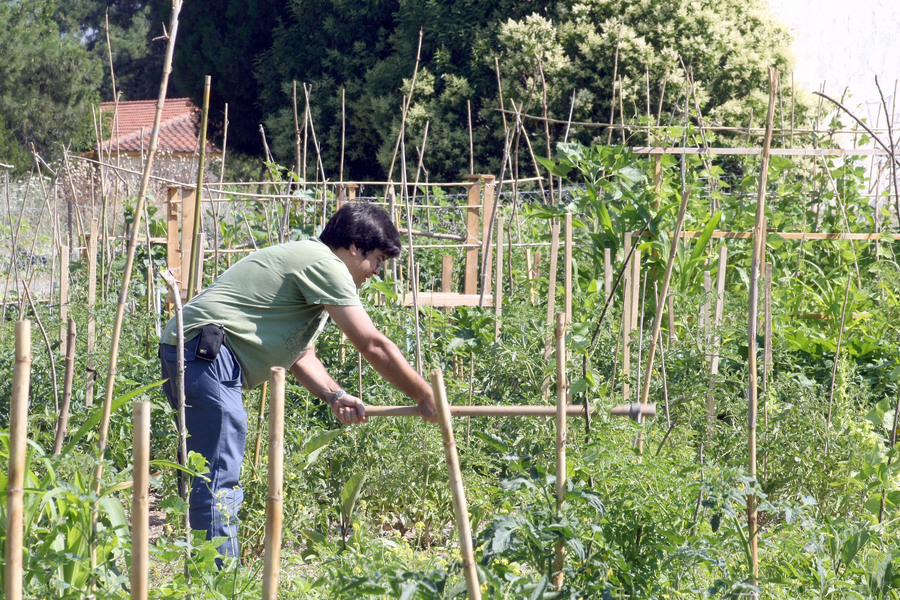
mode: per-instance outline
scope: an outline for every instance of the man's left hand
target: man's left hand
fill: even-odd
[[[332,405],[332,411],[339,422],[346,425],[367,422],[364,403],[358,398],[349,394],[342,394]]]

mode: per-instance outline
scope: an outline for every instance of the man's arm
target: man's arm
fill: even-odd
[[[360,306],[344,306],[326,305],[325,308],[334,322],[379,374],[406,395],[416,401],[423,419],[432,422],[437,422],[436,411],[432,388],[411,366],[395,344],[375,327],[364,308]]]
[[[338,392],[342,390],[341,386],[332,378],[316,355],[314,348],[310,348],[302,354],[291,367],[291,371],[298,381],[302,385],[315,396],[330,404],[334,414],[339,421],[344,424],[349,424],[367,421],[364,406],[360,399],[347,393],[342,393],[336,400],[332,400]]]

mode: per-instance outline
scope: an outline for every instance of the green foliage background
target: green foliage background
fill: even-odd
[[[183,3],[169,97],[188,95],[201,105],[204,76],[212,75],[211,118],[213,137],[224,134],[224,105],[228,103],[230,149],[256,156],[262,155],[260,124],[264,124],[276,161],[297,164],[292,83],[297,81],[301,122],[305,100],[301,84],[311,85],[310,108],[326,176],[336,178],[344,138],[346,179],[383,179],[393,160],[403,100],[411,85],[421,30],[422,50],[407,130],[411,172],[417,160],[412,149],[431,125],[424,161],[432,179],[453,179],[469,172],[469,111],[471,107],[476,172],[499,172],[505,139],[497,66],[505,109],[541,115],[545,97],[548,116],[565,121],[571,111],[575,122],[665,123],[682,109],[687,72],[696,83],[697,103],[690,110],[705,122],[746,127],[752,114],[763,114],[767,67],[790,71],[789,33],[769,15],[764,0],[722,0],[543,2],[409,1],[347,2],[343,0],[210,0]],[[32,141],[44,153],[55,139],[84,149],[93,139],[89,103],[113,98],[113,87],[123,100],[156,98],[165,44],[161,24],[169,22],[170,0],[74,0],[70,2],[39,0],[25,4],[5,2],[0,13],[9,60],[0,74],[0,141],[7,140],[9,160],[21,165]],[[574,126],[569,138],[589,145],[607,136],[605,130]],[[795,101],[785,89],[785,97],[800,122],[809,105],[801,92]],[[615,74],[621,94],[621,108],[610,106]],[[315,151],[309,143],[307,161],[310,173],[315,173]],[[544,156],[539,126],[534,126],[535,145]],[[635,145],[649,140],[640,132],[626,141]],[[561,137],[564,125],[551,125],[551,138]]]

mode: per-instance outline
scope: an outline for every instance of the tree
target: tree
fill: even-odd
[[[32,143],[37,152],[46,158],[61,149],[61,144],[70,144],[73,149],[86,149],[94,138],[90,104],[97,100],[96,89],[101,76],[99,65],[92,61],[85,49],[71,36],[61,35],[43,3],[6,3],[0,3],[0,72],[0,156],[20,168],[28,164]]]
[[[259,126],[264,117],[259,104],[260,82],[254,75],[254,66],[271,46],[272,36],[285,14],[285,0],[206,0],[202,2],[185,2],[180,14],[180,23],[175,52],[172,80],[177,89],[191,97],[199,107],[202,103],[205,76],[211,75],[211,108],[209,115],[211,130],[221,130],[223,123],[223,104],[228,103],[229,120],[228,143],[230,148],[260,155],[262,147]],[[302,46],[290,49],[291,53],[313,51],[311,47]]]
[[[407,124],[407,157],[413,170],[426,123],[430,131],[424,161],[433,178],[453,179],[469,171],[468,109],[471,103],[476,171],[498,173],[505,141],[494,60],[499,60],[506,110],[514,103],[529,113],[542,113],[544,95],[549,116],[565,121],[575,92],[573,119],[603,124],[610,119],[614,70],[627,123],[655,123],[657,112],[681,123],[687,72],[695,80],[696,103],[690,98],[691,119],[746,127],[750,114],[764,114],[768,66],[790,69],[789,34],[770,17],[763,0],[592,0],[559,2],[450,0],[443,2],[396,0],[353,2],[346,0],[216,0],[185,5],[176,53],[176,83],[199,102],[204,74],[213,76],[212,105],[230,104],[229,146],[259,155],[262,146],[259,125],[263,123],[276,160],[292,166],[297,161],[291,85],[296,80],[301,127],[305,100],[301,84],[311,85],[311,114],[327,178],[337,179],[342,143],[342,90],[346,96],[345,178],[382,178],[393,163],[403,100],[412,81],[420,29],[423,33],[421,62]],[[585,143],[609,140],[606,129],[573,127],[569,137]],[[312,170],[317,158],[309,135],[307,163]],[[525,128],[533,134],[544,128],[540,122],[526,121]],[[631,136],[627,143],[646,143],[646,134]],[[552,126],[552,138],[562,137],[565,127]],[[795,116],[801,118],[807,104],[799,102]],[[540,155],[546,152],[543,135],[537,148]],[[616,101],[615,122],[623,119]],[[211,119],[221,118],[221,111],[212,110]],[[521,145],[521,127],[514,138]]]
[[[161,23],[168,21],[171,2],[140,0],[68,0],[58,4],[53,10],[53,18],[61,30],[81,41],[82,46],[102,65],[103,77],[97,90],[104,99],[112,100],[114,74],[116,91],[121,93],[121,100],[142,100],[155,98],[158,94],[165,43],[160,40],[153,42],[154,38],[163,34]],[[111,52],[112,72],[109,67]]]

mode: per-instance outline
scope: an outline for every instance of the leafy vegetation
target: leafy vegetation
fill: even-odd
[[[898,451],[893,445],[900,371],[896,352],[899,269],[892,236],[875,242],[787,239],[783,231],[869,231],[876,216],[895,217],[867,200],[865,173],[849,160],[828,158],[815,168],[801,160],[771,162],[766,260],[772,264],[773,358],[760,393],[758,478],[747,476],[747,315],[750,241],[713,239],[713,229],[748,230],[752,224],[758,161],[719,164],[696,157],[662,157],[657,179],[655,159],[619,147],[561,144],[544,166],[570,181],[566,203],[542,204],[503,196],[499,208],[509,223],[508,239],[541,245],[549,240],[549,219],[572,213],[575,233],[573,321],[567,335],[573,396],[598,407],[588,432],[575,420],[570,425],[566,503],[557,512],[553,419],[456,419],[455,426],[485,598],[734,598],[754,591],[773,598],[899,598],[900,590]],[[48,456],[56,421],[47,349],[36,343],[32,381],[31,438],[26,505],[26,590],[30,597],[85,598],[89,580],[96,598],[126,598],[130,551],[127,512],[130,473],[131,399],[153,399],[154,505],[168,517],[153,542],[152,597],[257,598],[265,518],[265,430],[252,418],[243,476],[246,497],[241,516],[242,557],[217,569],[214,545],[180,531],[185,507],[176,490],[174,418],[157,389],[152,315],[138,309],[127,321],[101,495],[91,493],[90,474],[96,461],[96,408],[84,407],[85,370],[77,368],[70,437],[62,458]],[[363,427],[339,428],[326,408],[291,383],[285,438],[285,527],[282,598],[453,598],[465,596],[440,435],[436,428],[414,419],[377,418]],[[543,261],[538,275],[526,275],[524,252],[517,246],[505,250],[504,303],[499,339],[494,337],[495,314],[485,308],[419,309],[423,369],[442,367],[453,403],[532,404],[548,402],[554,364],[544,358],[549,274]],[[658,417],[641,425],[607,416],[609,407],[622,402],[622,384],[637,388],[640,369],[621,370],[621,289],[604,313],[603,256],[608,247],[622,264],[624,233],[647,228],[640,244],[647,289],[632,356],[645,356],[656,303],[653,291],[672,245],[676,244],[672,329],[663,332],[664,352],[654,367],[650,396],[659,406]],[[233,210],[217,219],[222,247],[248,246],[315,234],[311,188],[290,203],[254,203],[235,197]],[[317,351],[338,380],[355,387],[368,404],[401,404],[407,401],[363,363],[334,328],[328,328]],[[412,358],[416,343],[414,314],[397,308],[407,283],[387,273],[361,291],[376,324]],[[448,193],[431,191],[427,208],[413,208],[413,227],[458,235],[462,214]],[[719,243],[728,244],[724,320],[714,332],[699,317],[716,295],[704,289],[704,273],[715,270]],[[745,514],[751,489],[759,498],[759,577],[752,578]],[[0,324],[0,397],[9,397],[13,350],[12,321]],[[439,285],[442,248],[416,250],[423,290]],[[84,331],[86,272],[81,262],[73,264],[72,313]],[[702,232],[696,239],[671,240],[677,202],[689,192],[687,229]],[[551,588],[553,548],[561,542],[567,550],[563,589]],[[707,350],[711,333],[720,335],[720,372],[712,380]],[[22,316],[40,317],[50,332],[59,326],[57,315],[40,305],[37,316],[24,307]],[[98,331],[110,327],[113,300],[97,307]],[[139,268],[162,264],[163,247],[138,259]],[[151,215],[150,231],[164,233],[163,211]],[[231,255],[207,263],[207,282]],[[706,398],[714,395],[717,419],[707,421]],[[135,306],[145,306],[143,284],[133,286]],[[89,529],[91,510],[100,505],[100,528]],[[462,276],[462,252],[456,248],[455,282]],[[248,413],[256,414],[258,394],[248,394]],[[87,548],[95,543],[100,559],[92,566]],[[264,439],[258,459],[254,448],[257,433]],[[11,320],[26,303],[10,305]],[[95,357],[103,374],[104,350]],[[640,434],[644,452],[632,449]],[[843,312],[842,346],[836,347]]]

